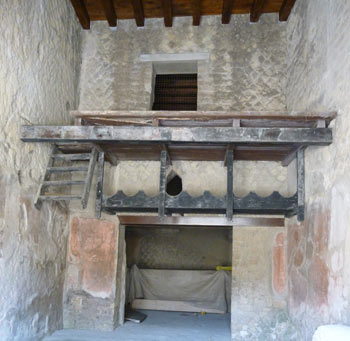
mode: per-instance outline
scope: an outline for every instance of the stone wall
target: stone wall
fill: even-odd
[[[83,32],[83,61],[80,85],[81,93],[79,110],[147,110],[151,109],[152,79],[153,68],[151,62],[145,63],[140,62],[140,54],[200,52],[208,52],[210,56],[209,61],[198,62],[198,110],[280,110],[285,108],[284,86],[285,82],[285,25],[279,24],[276,15],[264,15],[258,25],[249,24],[249,15],[232,16],[230,24],[221,25],[221,16],[202,17],[200,27],[192,26],[192,18],[175,18],[173,28],[165,28],[163,19],[146,20],[145,28],[137,28],[134,20],[121,21],[116,31],[111,31],[106,22],[93,22],[91,30]]]
[[[346,0],[331,1],[323,0],[312,0],[308,1],[297,1],[289,20],[287,28],[287,76],[286,97],[288,109],[294,110],[327,110],[334,109],[338,111],[338,118],[334,124],[334,142],[330,147],[308,148],[306,152],[306,218],[304,224],[298,224],[294,219],[290,219],[288,231],[289,289],[289,311],[294,320],[303,330],[303,340],[310,340],[312,333],[318,325],[328,323],[350,323],[349,303],[350,299],[350,232],[349,227],[350,217],[349,213],[350,201],[350,101],[349,97],[350,85],[350,61],[349,57],[350,45],[349,33],[350,29],[350,3]]]
[[[70,124],[68,110],[78,107],[77,89],[80,60],[80,27],[76,19],[75,14],[68,0],[3,0],[0,4],[0,132],[0,307],[0,339],[5,341],[12,340],[38,340],[45,334],[62,327],[62,298],[68,229],[67,225],[68,217],[67,209],[59,204],[44,205],[40,212],[33,208],[33,203],[40,179],[48,161],[48,147],[35,144],[24,144],[19,139],[19,129],[22,124]]]

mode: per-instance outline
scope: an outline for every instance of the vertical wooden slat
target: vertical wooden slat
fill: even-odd
[[[164,22],[166,27],[172,27],[173,16],[172,13],[172,0],[162,0],[163,9],[164,17]]]
[[[82,207],[84,210],[87,206],[89,195],[91,187],[92,179],[96,162],[97,155],[97,151],[95,147],[91,152],[91,156],[89,164],[88,171],[82,197]]]
[[[71,3],[76,13],[78,18],[81,25],[84,29],[90,29],[90,18],[86,8],[84,0],[71,0]]]
[[[113,0],[102,0],[102,2],[104,9],[106,17],[110,27],[116,27],[117,25],[117,19],[115,9],[114,7]]]
[[[232,220],[233,216],[233,151],[231,148],[226,151],[226,157],[227,177],[227,186],[226,205],[226,215],[227,219]]]
[[[165,213],[165,203],[166,183],[166,177],[167,157],[167,153],[166,149],[161,151],[160,160],[161,163],[160,168],[160,175],[159,196],[159,202],[158,213],[160,217],[164,217]]]
[[[282,21],[287,21],[292,9],[294,5],[296,0],[284,0],[281,6],[279,13],[279,20]]]
[[[132,3],[136,25],[139,27],[143,27],[145,18],[144,16],[144,12],[142,0],[132,0]]]
[[[191,2],[192,8],[193,26],[198,26],[200,25],[201,11],[201,0],[192,0]]]
[[[103,196],[103,191],[104,171],[104,152],[99,152],[98,156],[97,175],[97,180],[96,197],[96,201],[95,214],[98,219],[101,217],[102,204]]]
[[[230,20],[232,12],[233,4],[233,0],[223,0],[222,15],[222,24],[227,24],[231,21]]]
[[[253,22],[258,22],[261,15],[266,2],[266,0],[254,0],[251,10],[250,17],[250,21]]]
[[[298,149],[297,154],[297,192],[298,208],[297,215],[298,221],[303,221],[304,219],[305,197],[305,160],[304,156],[305,152],[305,147],[302,147]]]

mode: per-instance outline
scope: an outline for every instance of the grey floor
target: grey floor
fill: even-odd
[[[227,341],[231,340],[230,329],[230,314],[221,315],[215,314],[208,314],[204,315],[189,313],[166,312],[154,311],[144,311],[147,315],[146,320],[140,324],[136,324],[131,322],[127,322],[121,327],[112,332],[102,332],[79,330],[64,330],[58,331],[49,337],[45,338],[44,341],[108,341],[112,340],[123,341],[137,341],[141,340],[146,341],[166,341],[170,340],[177,341]]]

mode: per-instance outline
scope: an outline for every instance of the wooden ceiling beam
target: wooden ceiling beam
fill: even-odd
[[[84,0],[71,0],[71,3],[75,11],[80,23],[84,30],[85,29],[90,29],[90,18],[86,8]]]
[[[142,0],[132,0],[132,5],[134,13],[136,24],[139,27],[143,27],[144,25],[144,21],[145,21],[143,5]]]
[[[222,24],[229,24],[232,12],[233,4],[234,0],[223,0],[222,15]]]
[[[279,12],[279,20],[282,21],[287,21],[292,9],[294,5],[296,0],[284,0],[281,6],[281,8]]]
[[[106,17],[110,27],[116,27],[117,25],[117,18],[113,2],[113,0],[102,0],[102,2]]]
[[[172,27],[173,18],[172,7],[172,0],[162,0],[163,9],[164,17],[164,23],[166,27]]]
[[[193,26],[198,26],[200,25],[201,13],[201,0],[192,0],[191,2],[192,8]]]
[[[267,0],[254,0],[253,4],[251,8],[250,19],[251,22],[258,22],[261,15],[263,11],[266,1]]]

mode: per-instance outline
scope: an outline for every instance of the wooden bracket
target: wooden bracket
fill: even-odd
[[[166,150],[162,150],[161,152],[160,159],[161,164],[160,167],[160,175],[159,196],[159,200],[158,213],[160,217],[164,217],[165,213],[165,203],[166,183],[166,176],[167,162],[168,154]]]
[[[227,185],[226,206],[226,216],[228,220],[232,220],[233,216],[233,160],[234,156],[233,153],[233,149],[228,149],[226,153],[226,157],[227,175]]]
[[[299,222],[303,221],[304,220],[305,198],[305,156],[304,158],[305,151],[305,147],[302,147],[297,150],[297,218]]]
[[[103,191],[104,171],[104,154],[103,152],[99,152],[98,156],[97,175],[96,197],[95,211],[95,215],[98,220],[101,216],[102,205],[103,197]]]

